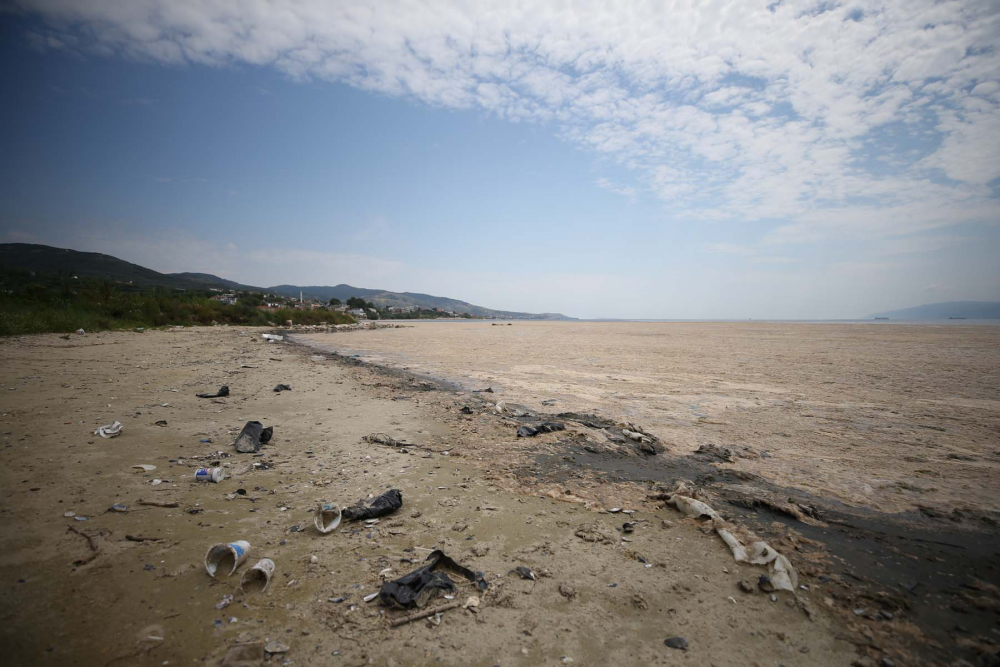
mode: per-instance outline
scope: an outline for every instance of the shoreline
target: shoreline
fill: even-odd
[[[878,620],[890,620],[905,610],[921,630],[939,644],[970,645],[955,633],[986,637],[993,632],[997,617],[980,593],[1000,601],[995,585],[1000,564],[1000,536],[997,513],[982,514],[936,511],[929,507],[919,511],[882,512],[871,508],[849,506],[835,499],[772,483],[760,477],[720,467],[694,456],[676,456],[667,451],[655,457],[634,457],[590,452],[572,444],[563,451],[534,457],[525,467],[537,479],[537,467],[549,471],[541,476],[551,482],[565,481],[581,470],[610,484],[625,482],[662,490],[678,479],[690,480],[717,501],[712,505],[719,511],[736,517],[766,539],[779,540],[790,531],[820,546],[831,562],[840,562],[841,585],[854,590],[839,599],[847,624],[860,608]],[[413,376],[436,384],[440,391],[455,391],[456,386],[470,400],[481,400],[487,409],[492,403],[459,382],[341,354],[299,338],[294,343],[312,349],[323,349],[342,362],[364,366],[393,377]],[[532,410],[533,416],[517,420],[524,423],[566,418],[567,413]],[[822,523],[821,527],[804,523],[784,510],[790,504],[793,510],[802,508]],[[864,607],[878,600],[875,610]],[[596,418],[614,422],[598,412]]]
[[[637,664],[671,664],[680,656],[662,644],[666,636],[683,635],[691,644],[684,656],[699,663],[849,665],[858,661],[856,646],[873,661],[887,655],[911,665],[921,632],[905,610],[892,621],[850,615],[859,588],[836,572],[825,583],[808,572],[811,565],[829,571],[828,556],[790,530],[770,542],[791,556],[810,589],[776,597],[739,591],[737,580],[755,581],[763,568],[737,564],[717,536],[703,534],[697,523],[648,499],[649,484],[590,482],[592,471],[572,470],[565,482],[544,479],[535,455],[562,450],[564,437],[580,443],[582,428],[520,440],[513,437],[514,418],[492,415],[472,396],[346,359],[335,360],[291,343],[263,344],[261,330],[219,327],[158,332],[96,334],[64,341],[55,336],[21,337],[4,349],[6,447],[0,451],[3,486],[9,490],[0,521],[3,543],[5,642],[13,659],[38,664],[181,663],[200,658],[217,665],[231,646],[243,640],[282,640],[296,664],[440,662],[447,665],[556,664],[565,656],[586,664],[620,660]],[[412,569],[434,547],[488,576],[479,612],[449,611],[440,621],[388,628],[393,612],[360,598],[378,589],[386,567],[394,578]],[[251,560],[266,555],[277,562],[276,579],[263,596],[244,596],[233,579],[211,580],[200,565],[206,546],[221,539],[246,539],[254,545]],[[373,527],[349,525],[332,535],[320,536],[311,527],[311,511],[319,498],[344,504],[391,487],[403,489],[404,508]],[[260,458],[232,454],[231,439],[247,419],[259,419],[276,431]],[[267,466],[209,485],[187,480],[194,468],[214,461],[260,461]],[[636,530],[630,537],[620,533],[621,516],[595,510],[610,503],[635,510]],[[409,451],[364,443],[362,437],[378,430],[413,443]],[[108,441],[91,435],[94,427],[115,417],[125,422],[124,434]],[[77,605],[100,606],[101,615],[73,615],[62,602],[69,594]],[[66,528],[92,535],[98,547],[93,562],[71,565],[88,553],[86,541]],[[228,398],[195,399],[194,392],[229,384]],[[176,510],[135,506],[140,498],[176,501]],[[528,567],[538,576],[529,582],[511,573],[515,565]],[[158,465],[153,473],[129,470],[136,462]],[[105,512],[115,502],[128,505],[127,513]],[[290,392],[271,392],[278,381],[291,383]],[[236,598],[222,611],[217,606],[227,593]],[[62,516],[68,508],[90,520]],[[132,543],[125,535],[159,539]]]

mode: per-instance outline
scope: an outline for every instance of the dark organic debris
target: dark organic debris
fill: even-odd
[[[391,437],[384,433],[375,433],[364,436],[362,439],[371,444],[379,444],[394,447],[399,447],[404,445],[404,442]]]
[[[157,426],[166,427],[168,424],[167,420],[159,420],[155,422],[156,427]]]
[[[461,413],[464,414],[469,415],[473,414],[473,410],[471,407],[467,406],[463,406],[461,409]]]
[[[704,460],[713,460],[728,463],[734,463],[737,457],[736,454],[732,449],[711,444],[702,444],[692,456]]]
[[[273,434],[273,427],[264,428],[260,422],[256,421],[250,421],[245,424],[235,443],[235,447],[238,452],[245,453],[253,453],[259,451],[261,445],[267,443],[271,438]]]
[[[397,489],[392,489],[373,499],[367,506],[362,500],[357,505],[342,509],[342,515],[345,520],[352,521],[377,518],[391,513],[401,508],[403,501],[401,491]]]
[[[197,397],[210,399],[213,398],[219,398],[228,396],[230,392],[228,385],[224,385],[214,394],[204,393],[200,393],[196,395]]]
[[[439,549],[429,554],[425,565],[393,581],[384,582],[378,595],[383,604],[390,607],[411,608],[423,607],[429,600],[445,591],[454,592],[456,588],[452,580],[440,568],[449,569],[477,585],[480,590],[485,590],[488,586],[481,572],[474,572],[460,565]]]
[[[533,581],[536,580],[535,574],[528,568],[524,566],[518,566],[507,574],[514,573],[518,574],[521,578],[531,580]]]
[[[477,390],[472,390],[472,393],[494,393],[492,387],[486,387],[488,388]]]
[[[525,425],[518,428],[517,433],[517,437],[533,437],[541,433],[547,433],[565,430],[565,424],[558,422],[544,422],[535,427],[531,426]]]
[[[276,392],[286,391],[290,391],[291,389],[290,385],[286,384],[282,384],[278,383],[274,388],[273,391]]]

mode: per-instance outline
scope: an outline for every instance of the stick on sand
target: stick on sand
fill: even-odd
[[[435,608],[414,613],[391,621],[389,627],[396,627],[418,620],[435,615],[435,614],[460,607],[462,603],[455,601]]]

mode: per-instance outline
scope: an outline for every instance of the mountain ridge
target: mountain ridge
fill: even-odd
[[[161,273],[107,254],[73,250],[38,244],[0,243],[0,266],[40,272],[63,273],[127,283],[141,287],[167,287],[177,289],[202,289],[217,288],[275,294],[292,298],[302,296],[325,301],[335,297],[344,302],[351,297],[360,297],[381,306],[407,306],[431,309],[439,308],[459,313],[466,312],[476,316],[524,319],[573,319],[559,313],[532,313],[491,309],[453,298],[410,292],[395,292],[383,289],[359,288],[344,284],[333,286],[298,286],[289,284],[265,287],[247,285],[206,273],[193,272]]]

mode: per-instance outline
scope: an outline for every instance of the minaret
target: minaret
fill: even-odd
[[[303,294],[301,290],[300,291],[300,306],[303,302]]]

